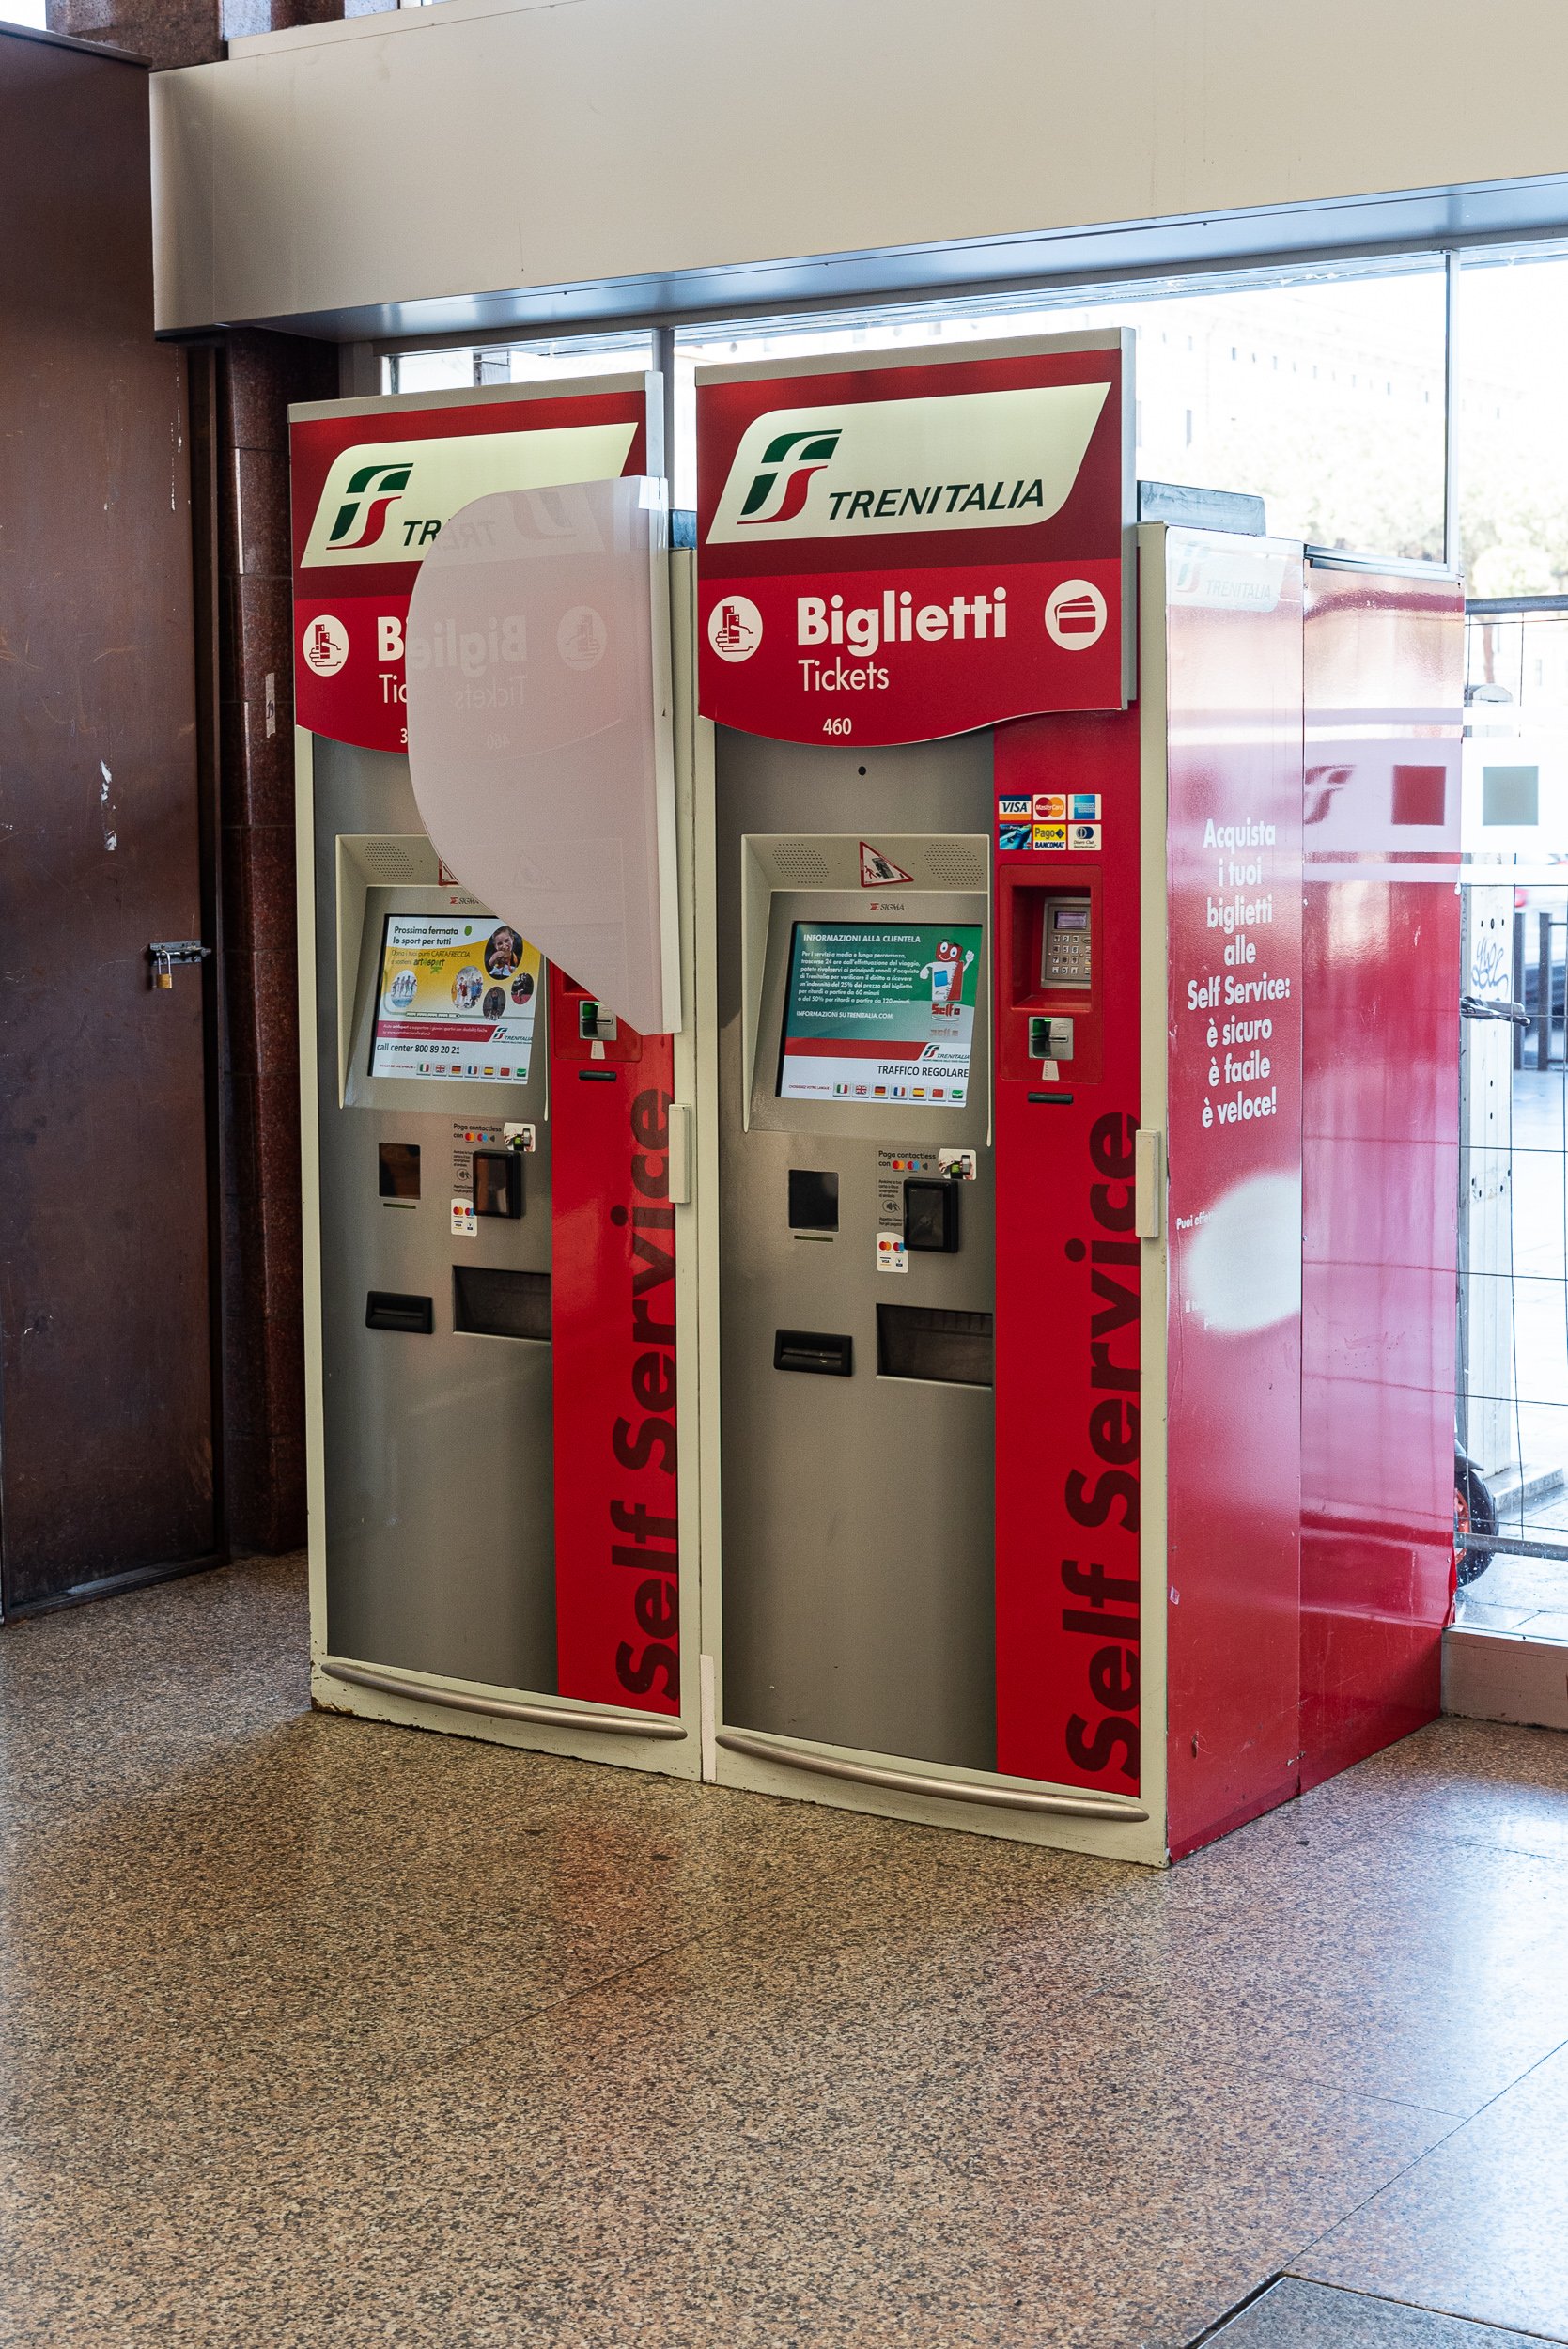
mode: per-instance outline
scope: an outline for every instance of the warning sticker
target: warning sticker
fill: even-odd
[[[870,844],[862,840],[860,845],[861,867],[861,887],[870,888],[912,881],[912,876]]]

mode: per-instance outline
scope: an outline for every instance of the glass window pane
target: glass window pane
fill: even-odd
[[[1568,377],[1568,256],[1538,251],[1467,257],[1460,272],[1456,312],[1461,537],[1468,594],[1479,599],[1568,592],[1568,444],[1561,423],[1563,386]]]
[[[1440,260],[1424,257],[1401,267],[1250,276],[1033,297],[689,329],[677,335],[677,362],[687,371],[697,364],[880,349],[948,347],[1013,334],[1129,325],[1137,333],[1138,470],[1142,477],[1262,494],[1270,531],[1324,545],[1388,555],[1441,560],[1444,502],[1445,288]],[[674,494],[677,506],[695,502],[695,461],[691,401],[677,398]]]
[[[646,333],[556,340],[541,344],[511,344],[442,351],[424,350],[398,354],[383,362],[383,389],[404,393],[583,377],[644,369],[651,366],[652,337]]]

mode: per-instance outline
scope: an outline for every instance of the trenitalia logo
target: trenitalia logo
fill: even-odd
[[[764,451],[763,464],[772,469],[757,473],[747,492],[739,520],[743,527],[792,520],[801,512],[812,477],[832,458],[841,436],[839,428],[825,433],[800,432],[781,434]]]
[[[1111,386],[1098,382],[771,411],[753,420],[742,436],[706,537],[709,545],[761,539],[810,539],[1036,525],[1061,509],[1072,489]]]
[[[368,536],[377,535],[386,507],[409,484],[412,460],[403,460],[388,464],[366,465],[354,472],[348,484],[349,495],[340,508],[330,534],[329,543],[333,548],[359,546]]]
[[[308,534],[301,568],[417,563],[457,509],[488,493],[547,489],[621,476],[635,436],[635,423],[619,422],[566,428],[355,444],[340,452],[330,467]]]

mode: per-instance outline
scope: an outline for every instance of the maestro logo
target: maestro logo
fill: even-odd
[[[1061,510],[1073,488],[1112,386],[1101,381],[771,410],[753,419],[742,434],[706,535],[707,545],[1037,525]]]

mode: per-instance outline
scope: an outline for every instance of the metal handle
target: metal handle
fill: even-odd
[[[668,1174],[668,1197],[671,1205],[688,1205],[691,1199],[691,1112],[689,1105],[673,1103],[668,1112],[669,1146],[667,1162]]]
[[[433,1705],[490,1717],[566,1728],[670,1740],[686,1738],[688,1732],[683,1724],[661,1716],[640,1716],[478,1696],[428,1685],[398,1673],[373,1670],[329,1657],[322,1661],[321,1670],[335,1679]]]
[[[1471,996],[1463,996],[1460,1001],[1461,1018],[1475,1020],[1506,1022],[1526,1029],[1532,1023],[1530,1014],[1523,1003],[1515,1001],[1483,999]]]
[[[1134,1231],[1137,1237],[1143,1240],[1157,1240],[1160,1236],[1162,1225],[1162,1136],[1157,1129],[1140,1129],[1135,1136],[1135,1196]]]
[[[1148,1820],[1148,1810],[1115,1798],[1104,1799],[1088,1795],[1061,1795],[930,1776],[839,1759],[775,1737],[739,1730],[722,1729],[716,1734],[716,1744],[736,1752],[828,1777],[890,1790],[1020,1812],[1133,1824]]]

